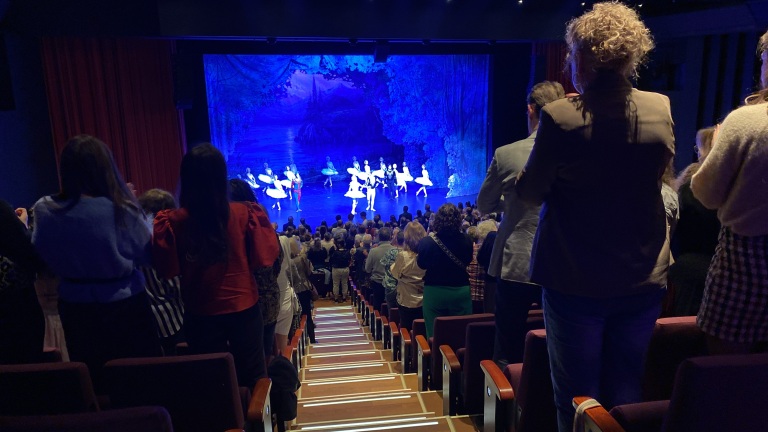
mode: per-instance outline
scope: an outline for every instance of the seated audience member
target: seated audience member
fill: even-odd
[[[697,314],[701,305],[708,269],[716,248],[721,227],[716,211],[708,209],[695,197],[691,188],[691,177],[695,174],[710,152],[715,128],[709,127],[698,131],[696,138],[696,151],[698,155],[698,162],[692,163],[681,172],[676,181],[680,207],[680,215],[676,230],[672,238],[672,249],[675,260],[669,271],[669,281],[674,290],[672,314],[676,316],[688,316]]]
[[[231,352],[234,358],[238,381],[241,386],[252,387],[259,378],[267,375],[264,355],[262,315],[258,305],[258,288],[253,272],[260,268],[272,267],[278,255],[278,245],[268,217],[262,208],[254,204],[228,201],[227,167],[222,154],[210,144],[202,144],[191,149],[182,159],[180,182],[180,209],[160,211],[155,218],[153,244],[154,267],[160,275],[167,278],[181,276],[182,292],[185,308],[185,334],[191,353]]]
[[[468,315],[472,313],[472,305],[467,268],[472,259],[473,247],[471,238],[460,231],[461,223],[461,212],[452,204],[448,203],[441,206],[435,216],[434,223],[430,224],[433,232],[421,240],[418,247],[417,265],[425,270],[424,283],[423,310],[427,336],[432,337],[434,318],[442,316]]]
[[[34,206],[35,224],[33,240],[36,249],[52,272],[62,278],[58,288],[60,315],[66,338],[70,360],[87,363],[98,390],[102,385],[101,372],[103,364],[114,358],[157,356],[162,354],[142,274],[136,267],[150,263],[151,226],[117,170],[110,150],[103,142],[89,135],[78,135],[68,142],[61,153],[59,168],[61,188],[58,194],[41,198]]]
[[[768,303],[765,299],[768,292],[768,183],[765,178],[768,171],[768,152],[766,145],[768,136],[768,31],[759,39],[758,50],[762,60],[761,77],[761,90],[747,99],[747,106],[739,108],[729,114],[716,132],[712,149],[691,180],[691,187],[695,196],[705,207],[716,210],[721,227],[718,245],[710,265],[701,306],[697,318],[698,325],[707,334],[710,353],[718,354],[742,353],[765,351],[768,340]]]
[[[27,225],[28,219],[27,210],[20,208],[15,210],[5,201],[0,200],[0,364],[36,363],[42,360],[45,323],[43,312],[37,298],[34,285],[36,272],[44,269],[44,264],[32,245]]]
[[[184,314],[184,308],[180,290],[180,280],[178,276],[170,279],[161,278],[151,266],[143,266],[141,269],[144,275],[146,289],[152,311],[154,315],[161,346],[166,355],[174,355],[176,351],[176,344],[184,340],[182,333]],[[162,210],[171,210],[176,208],[176,202],[174,198],[169,192],[159,189],[151,189],[140,196],[138,200],[143,210],[152,218]]]

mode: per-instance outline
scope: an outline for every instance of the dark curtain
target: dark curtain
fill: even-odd
[[[532,45],[533,54],[536,64],[543,66],[541,71],[543,75],[542,80],[546,80],[560,82],[564,87],[566,93],[571,93],[576,91],[571,82],[570,76],[564,73],[565,60],[567,52],[567,47],[565,43],[560,41],[548,42],[534,42]]]
[[[183,112],[176,109],[173,96],[172,54],[174,47],[173,42],[163,40],[74,38],[69,37],[54,37],[42,39],[42,58],[56,160],[69,137],[79,134],[89,134],[99,138],[111,147],[118,167],[127,181],[134,183],[139,193],[156,187],[175,192],[178,180],[180,161],[185,148],[183,128]]]

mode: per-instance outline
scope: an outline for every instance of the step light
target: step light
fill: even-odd
[[[366,382],[374,381],[393,380],[398,377],[392,376],[389,377],[370,378],[362,379],[352,379],[336,381],[318,382],[305,383],[305,385],[310,386],[332,385],[339,384]],[[396,391],[403,391],[401,390],[393,390]]]
[[[377,397],[370,398],[366,398],[345,400],[341,400],[326,402],[318,402],[303,404],[304,409],[305,408],[323,406],[356,403],[370,402],[386,400],[409,399],[413,396],[409,395],[401,395],[397,396]]]
[[[334,429],[340,427],[356,427],[380,425],[397,423],[414,422],[427,420],[427,417],[418,417],[399,419],[394,419],[371,421],[349,423],[329,425],[323,425],[302,427],[298,430],[306,431],[313,430],[323,430]]]

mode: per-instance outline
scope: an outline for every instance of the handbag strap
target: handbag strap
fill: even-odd
[[[432,233],[430,235],[434,241],[440,248],[455,264],[461,268],[466,268],[467,266],[460,261],[442,242],[437,236],[436,234]]]

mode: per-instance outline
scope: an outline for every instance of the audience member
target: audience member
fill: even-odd
[[[349,270],[352,259],[350,251],[346,246],[345,238],[340,234],[335,240],[335,244],[330,251],[330,262],[331,266],[333,287],[332,291],[337,302],[341,303],[346,301],[348,294],[348,288]]]
[[[395,261],[391,268],[391,274],[397,281],[397,304],[400,320],[399,324],[401,328],[411,329],[414,320],[423,318],[422,306],[423,302],[424,280],[425,270],[417,266],[418,247],[421,240],[426,236],[426,232],[421,224],[417,222],[410,222],[404,230],[404,248],[401,253],[397,254]]]
[[[182,159],[180,182],[180,209],[161,211],[155,216],[153,250],[154,263],[159,275],[166,278],[181,276],[182,292],[185,308],[185,334],[191,353],[231,352],[234,358],[239,384],[251,388],[259,378],[266,376],[263,342],[262,314],[258,306],[258,288],[252,273],[261,267],[272,267],[278,255],[278,246],[268,217],[262,209],[254,204],[228,202],[226,164],[221,153],[209,143],[192,148]]]
[[[365,270],[370,276],[370,287],[373,294],[373,301],[371,303],[375,310],[379,310],[381,305],[385,301],[383,284],[384,273],[384,269],[381,264],[381,260],[384,256],[393,246],[389,243],[391,239],[391,229],[383,226],[378,233],[378,238],[379,244],[371,249],[368,254],[365,265]]]
[[[531,281],[543,286],[543,307],[560,432],[571,431],[574,413],[572,398],[579,395],[595,397],[607,408],[640,401],[644,359],[665,290],[669,253],[664,253],[667,232],[660,180],[674,152],[673,124],[667,96],[635,90],[628,79],[653,47],[652,36],[635,11],[620,3],[596,3],[592,10],[567,23],[568,64],[574,85],[581,95],[551,102],[542,108],[536,142],[515,191],[522,199],[537,205],[543,203],[531,267]]]
[[[731,354],[764,351],[768,340],[768,237],[768,183],[765,176],[768,171],[768,150],[765,145],[768,138],[768,69],[768,31],[760,38],[758,49],[762,61],[761,76],[762,90],[747,99],[747,105],[730,113],[716,132],[712,149],[692,178],[691,187],[695,196],[705,207],[716,210],[721,227],[718,245],[710,265],[701,306],[696,322],[707,335],[710,352],[717,354]]]
[[[43,197],[34,205],[35,225],[33,240],[36,249],[53,273],[61,277],[59,288],[59,309],[71,361],[86,362],[98,388],[102,386],[101,372],[103,364],[114,358],[154,356],[162,355],[142,275],[137,266],[150,264],[151,226],[116,168],[111,152],[105,144],[92,136],[78,135],[68,142],[61,153],[59,169],[61,188],[57,195]]]
[[[381,260],[381,264],[384,270],[384,276],[382,280],[382,285],[384,288],[384,297],[389,309],[397,308],[397,280],[393,276],[391,272],[391,268],[403,246],[404,242],[404,234],[398,227],[393,236],[392,248],[384,254]]]
[[[435,318],[441,316],[467,315],[472,313],[472,305],[467,268],[472,259],[473,248],[471,239],[460,231],[461,221],[460,211],[452,204],[448,203],[441,206],[435,216],[434,224],[429,224],[433,232],[419,242],[417,264],[425,270],[424,282],[423,313],[425,321],[427,336],[431,338]]]
[[[291,253],[292,257],[291,278],[292,284],[301,306],[302,311],[302,315],[307,317],[306,328],[311,343],[316,343],[315,336],[315,327],[312,316],[312,295],[313,287],[310,281],[312,270],[312,265],[306,257],[300,253],[300,248],[298,242],[291,242]]]

